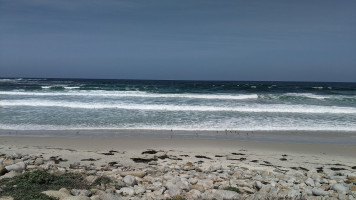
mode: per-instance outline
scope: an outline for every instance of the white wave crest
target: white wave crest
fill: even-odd
[[[211,112],[236,112],[269,113],[309,113],[320,114],[324,113],[337,114],[356,114],[356,108],[352,107],[325,106],[303,105],[270,104],[269,105],[257,104],[253,104],[236,106],[232,107],[208,106],[198,106],[178,105],[168,104],[164,105],[152,104],[130,104],[109,102],[105,103],[96,103],[72,102],[62,101],[40,100],[4,100],[0,102],[0,107],[21,106],[46,107],[64,107],[68,108],[89,109],[115,109],[138,110],[168,111],[188,111]]]
[[[236,100],[251,99],[255,99],[259,98],[257,94],[242,94],[238,95],[222,94],[191,94],[193,93],[187,94],[167,94],[151,93],[136,91],[109,91],[95,90],[93,91],[59,92],[34,92],[12,91],[0,91],[0,94],[7,95],[12,95],[35,96],[84,96],[107,97],[130,97],[153,98],[181,98],[204,99],[217,99]],[[46,89],[50,86],[42,86],[42,88]],[[76,87],[70,87],[70,89],[76,89]]]

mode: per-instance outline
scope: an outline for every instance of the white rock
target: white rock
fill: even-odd
[[[182,189],[177,185],[172,182],[168,181],[165,186],[166,186],[167,190],[168,188],[168,194],[171,196],[169,197],[173,197],[181,194],[182,193]]]
[[[313,187],[315,186],[314,180],[309,177],[308,178],[305,182],[306,185]]]
[[[125,188],[121,188],[119,191],[119,193],[121,193],[125,196],[133,196],[135,193],[134,189],[127,187],[123,187]]]
[[[319,188],[313,188],[312,190],[312,194],[316,196],[324,196],[328,195],[328,192],[323,190]]]
[[[26,169],[26,164],[24,162],[20,162],[18,163],[6,166],[5,168],[9,171],[16,171],[21,172]]]
[[[241,199],[241,195],[236,192],[232,191],[224,190],[216,190],[213,195],[215,196],[213,197],[219,200],[220,199],[224,200],[227,199],[231,200],[236,199]]]
[[[139,186],[135,185],[134,188],[135,194],[141,194],[145,192],[146,190],[143,186]]]
[[[331,189],[338,192],[338,193],[345,194],[347,193],[347,188],[345,187],[341,184],[334,184]]]
[[[256,181],[254,184],[255,187],[259,190],[263,187],[262,183],[260,181]]]
[[[193,189],[194,190],[190,190],[187,194],[186,192],[186,197],[189,199],[193,199],[193,200],[197,199],[201,199],[201,192],[199,190]]]
[[[131,176],[132,175],[128,175],[124,177],[123,181],[129,186],[133,186],[137,184],[135,177]]]
[[[213,181],[209,179],[202,179],[204,180],[199,180],[197,183],[197,185],[201,185],[203,186],[205,190],[212,189],[213,189],[214,185],[213,186]]]
[[[77,196],[89,196],[91,195],[91,191],[87,190],[72,189],[71,192],[72,195]]]
[[[222,169],[222,165],[220,164],[214,164],[210,166],[208,170],[213,172],[214,171],[221,170]]]

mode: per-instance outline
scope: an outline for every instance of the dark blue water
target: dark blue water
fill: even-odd
[[[0,129],[49,129],[54,130],[61,129],[137,129],[214,130],[322,130],[351,131],[356,131],[356,83],[319,83],[297,82],[250,82],[228,81],[161,81],[139,80],[104,80],[82,79],[0,79]]]

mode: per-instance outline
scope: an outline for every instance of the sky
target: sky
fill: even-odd
[[[94,78],[127,79],[201,80],[303,81],[329,81],[356,82],[356,0],[300,0],[296,1],[274,0],[255,0],[251,1],[235,0],[141,0],[0,0],[0,77]]]

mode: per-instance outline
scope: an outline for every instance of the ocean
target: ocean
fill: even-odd
[[[61,130],[84,129],[130,129],[165,130],[200,130],[271,131],[275,130],[310,131],[356,131],[356,83],[306,82],[261,82],[239,81],[176,81],[142,80],[110,80],[88,79],[22,79],[1,78],[0,83],[0,129],[7,130]]]

